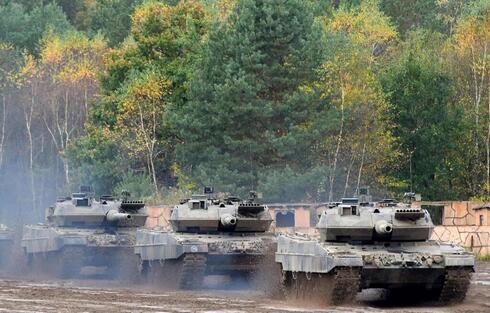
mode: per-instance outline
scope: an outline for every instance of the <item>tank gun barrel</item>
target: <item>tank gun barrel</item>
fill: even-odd
[[[386,235],[390,234],[393,230],[393,228],[392,224],[384,220],[382,220],[375,223],[375,231],[380,235]]]
[[[111,210],[106,214],[106,218],[108,222],[118,222],[132,219],[132,215],[130,214],[117,212],[116,210]]]
[[[233,216],[230,214],[224,214],[220,219],[222,225],[226,227],[231,227],[235,226],[237,222],[237,218]]]

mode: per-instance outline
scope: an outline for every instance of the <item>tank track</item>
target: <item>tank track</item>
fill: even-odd
[[[181,274],[180,273],[179,287],[182,289],[187,289],[187,290],[200,288],[202,285],[206,268],[206,263],[207,259],[204,254],[186,254],[183,259]]]
[[[70,247],[65,247],[58,253],[57,257],[58,267],[58,271],[57,276],[64,279],[67,278],[76,278],[80,276],[80,272],[84,264],[85,254],[83,248],[75,246],[74,247],[68,246]]]
[[[439,302],[442,304],[454,304],[462,302],[465,298],[470,285],[471,279],[471,269],[465,268],[460,268],[456,269],[447,269],[445,275],[444,283],[439,295]]]
[[[323,305],[330,305],[352,304],[359,290],[361,277],[359,268],[342,267],[326,274],[310,274],[302,272],[297,273],[287,272],[283,272],[283,283],[282,288],[284,292],[286,299],[290,299],[295,301],[304,302],[308,304],[315,303]]]
[[[347,267],[340,267],[335,270],[334,280],[333,282],[334,286],[332,292],[331,298],[331,302],[336,305],[339,304],[351,303],[355,301],[355,297],[360,289],[361,275],[359,268]]]

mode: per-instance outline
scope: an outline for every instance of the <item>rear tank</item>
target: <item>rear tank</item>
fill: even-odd
[[[64,278],[77,277],[84,274],[101,274],[114,277],[125,278],[137,275],[138,260],[134,256],[133,252],[136,232],[136,228],[144,225],[147,217],[144,202],[128,200],[129,194],[125,193],[121,199],[117,199],[111,196],[102,196],[98,199],[93,198],[91,188],[82,188],[80,193],[74,193],[71,197],[59,198],[55,204],[46,210],[46,220],[44,224],[30,225],[24,225],[21,245],[25,252],[29,264],[36,271],[46,272]]]
[[[356,198],[344,200],[323,212],[317,225],[320,236],[316,238],[298,234],[292,235],[283,235],[278,238],[276,261],[282,266],[284,291],[292,298],[301,297],[326,304],[348,304],[353,302],[357,293],[363,289],[372,288],[383,288],[388,290],[388,296],[399,298],[403,300],[436,300],[443,304],[463,302],[470,283],[471,274],[474,270],[475,257],[462,247],[429,239],[434,227],[428,212],[420,207],[388,200],[376,203],[360,202]]]
[[[0,224],[0,267],[2,267],[6,265],[9,259],[11,253],[14,240],[14,236],[13,231],[3,224]]]
[[[266,205],[260,204],[256,201],[256,195],[253,191],[249,200],[242,200],[236,197],[214,198],[212,188],[205,188],[205,193],[201,195],[195,195],[174,207],[169,222],[172,229],[141,229],[137,231],[135,252],[140,258],[143,271],[153,282],[168,286],[185,289],[196,289],[201,287],[205,275],[229,275],[233,277],[239,276],[247,278],[265,268],[261,265],[265,263],[274,265],[275,237],[269,230],[273,220]]]

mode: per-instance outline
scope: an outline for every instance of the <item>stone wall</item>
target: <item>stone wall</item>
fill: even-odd
[[[443,225],[436,226],[431,239],[454,243],[468,248],[480,255],[490,255],[490,225],[479,226],[479,215],[485,214],[484,221],[487,222],[488,214],[490,210],[486,209],[474,209],[481,206],[481,203],[465,202],[447,202],[443,204],[439,203],[432,205],[444,206],[443,219]],[[293,213],[295,217],[294,221],[295,223],[294,227],[276,227],[275,223],[271,226],[275,232],[282,233],[287,232],[291,233],[296,231],[313,235],[316,234],[314,227],[316,222],[317,216],[326,207],[320,204],[275,204],[269,206],[272,214],[273,218],[287,211]],[[147,207],[149,217],[146,223],[146,227],[152,227],[169,228],[168,220],[170,216],[171,208],[163,205],[164,206]]]
[[[413,204],[432,207],[442,207],[442,225],[449,226],[490,226],[490,220],[488,219],[490,216],[490,204],[486,204],[481,202],[461,201],[427,202],[423,201],[419,202]]]
[[[461,245],[471,250],[478,255],[490,255],[490,226],[441,226],[436,227],[432,235],[431,239],[454,243],[454,244]]]
[[[169,221],[170,216],[171,212],[171,208],[167,206],[163,205],[161,206],[157,206],[147,207],[148,218],[147,218],[145,226],[151,228],[166,228],[170,226],[168,221]]]

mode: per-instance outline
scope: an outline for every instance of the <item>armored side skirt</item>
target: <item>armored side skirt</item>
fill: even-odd
[[[267,255],[273,255],[275,248],[275,241],[273,235],[259,235],[249,234],[242,236],[229,236],[225,234],[197,234],[179,233],[150,230],[137,230],[136,239],[135,253],[140,256],[141,261],[155,261],[176,260],[187,254],[201,254],[206,255],[207,261],[207,272],[217,273],[221,271],[249,271],[254,270],[256,265],[262,262],[263,257]]]

